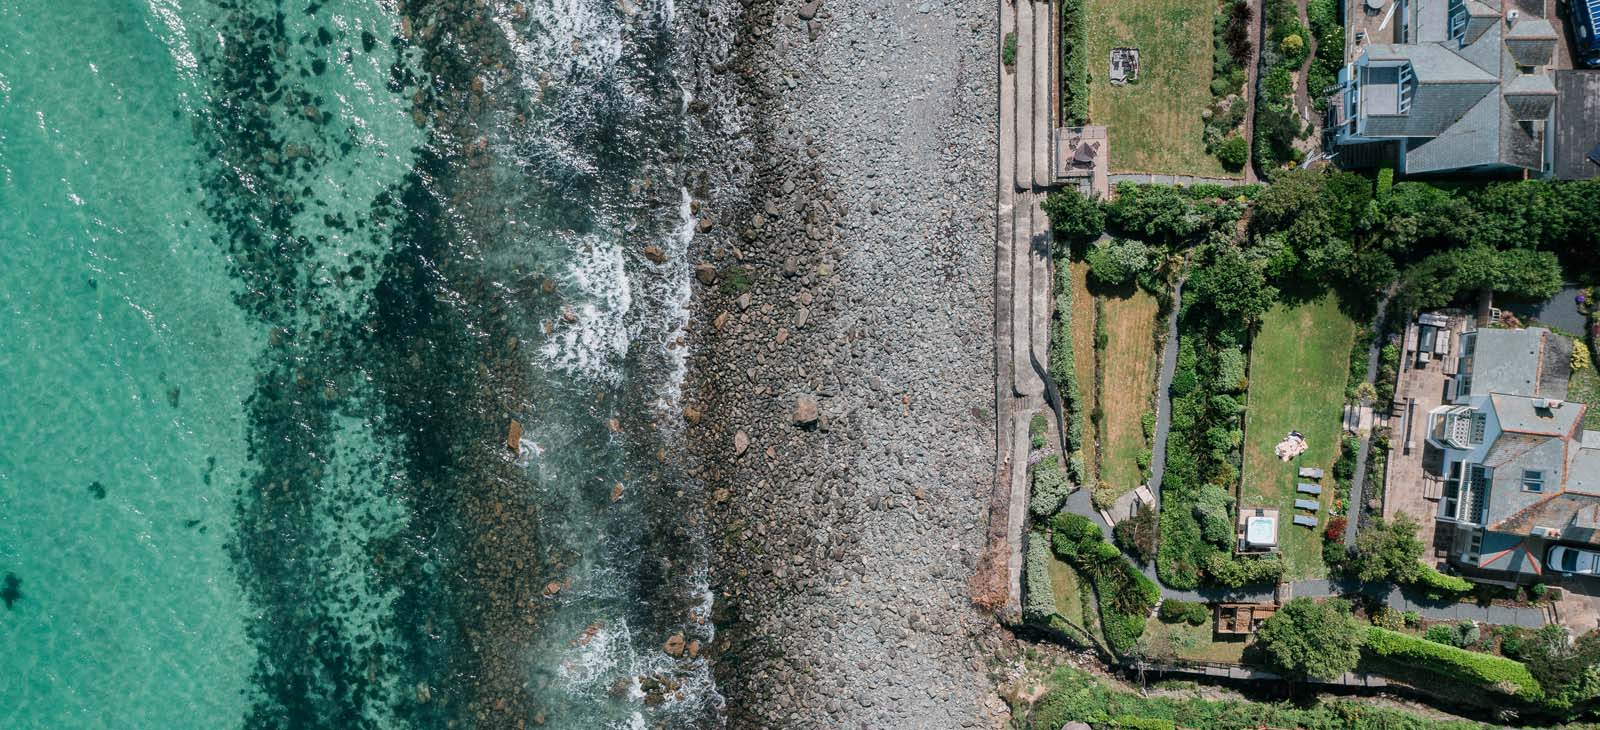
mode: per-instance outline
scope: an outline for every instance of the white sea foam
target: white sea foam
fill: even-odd
[[[616,382],[620,376],[619,364],[628,351],[630,340],[626,319],[633,302],[632,288],[621,247],[592,236],[581,236],[573,248],[567,270],[562,278],[568,302],[555,324],[555,330],[539,349],[547,364],[555,368],[607,382]]]
[[[668,371],[658,394],[657,409],[666,414],[675,413],[678,409],[682,385],[687,373],[687,331],[692,293],[688,250],[696,229],[697,221],[691,211],[691,196],[685,187],[680,190],[679,225],[664,247],[667,255],[658,285],[663,289],[663,309],[660,316],[667,331],[659,342],[668,365]]]

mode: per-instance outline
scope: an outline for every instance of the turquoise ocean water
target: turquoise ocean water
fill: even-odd
[[[556,0],[522,3],[0,1],[0,578],[0,728],[17,728],[704,727],[720,725],[720,701],[701,655],[662,649],[669,636],[712,641],[700,535],[684,528],[699,489],[663,453],[679,451],[676,413],[693,227],[685,187],[687,31],[673,4]],[[518,456],[502,444],[512,418],[525,427]]]

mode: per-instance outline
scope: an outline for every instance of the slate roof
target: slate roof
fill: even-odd
[[[1475,335],[1470,396],[1495,394],[1534,396],[1538,388],[1544,337],[1549,331],[1541,328],[1503,329],[1478,329]]]
[[[1569,445],[1569,460],[1566,471],[1567,475],[1566,489],[1570,493],[1581,493],[1600,496],[1600,431],[1582,431],[1581,438],[1577,444]]]
[[[1583,410],[1581,404],[1564,403],[1554,408],[1536,408],[1536,399],[1522,396],[1497,395],[1490,397],[1502,430],[1509,433],[1531,434],[1561,438],[1573,433]]]
[[[1549,496],[1512,516],[1503,523],[1492,527],[1486,534],[1485,551],[1487,551],[1488,535],[1497,535],[1507,537],[1533,535],[1536,528],[1553,528],[1560,531],[1559,539],[1587,543],[1593,545],[1600,544],[1600,530],[1595,529],[1596,512],[1600,510],[1600,496],[1564,493]]]
[[[1372,44],[1363,50],[1369,62],[1406,61],[1416,76],[1408,114],[1393,113],[1391,105],[1362,105],[1364,120],[1359,133],[1368,138],[1404,138],[1405,172],[1423,174],[1489,165],[1509,166],[1538,171],[1545,168],[1545,123],[1555,117],[1556,87],[1545,73],[1521,74],[1522,67],[1547,67],[1553,56],[1558,37],[1549,20],[1527,16],[1508,26],[1501,13],[1503,0],[1463,0],[1469,18],[1462,43],[1448,37],[1449,0],[1421,0],[1414,6],[1416,42],[1404,44]]]
[[[1600,97],[1600,70],[1560,70],[1555,73],[1555,82],[1559,92],[1556,110],[1554,157],[1553,165],[1555,177],[1565,180],[1582,180],[1600,176],[1600,164],[1588,161],[1587,156],[1600,142]]]

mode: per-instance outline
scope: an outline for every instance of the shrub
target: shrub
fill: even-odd
[[[1157,417],[1155,413],[1150,411],[1145,411],[1141,416],[1141,427],[1144,437],[1148,440],[1152,438],[1157,424]]]
[[[1422,591],[1425,596],[1436,600],[1454,598],[1472,591],[1474,585],[1465,579],[1455,576],[1446,575],[1430,566],[1420,565],[1420,570],[1412,585]]]
[[[1455,628],[1447,624],[1435,624],[1427,628],[1422,637],[1429,641],[1451,646],[1457,646],[1457,635]]]
[[[1588,348],[1581,342],[1576,342],[1569,360],[1570,367],[1574,371],[1586,370],[1592,366],[1591,357]]]
[[[1014,66],[1016,62],[1018,43],[1015,31],[1006,33],[1001,51],[1001,59],[1004,65],[1008,67]]]
[[[1031,468],[1031,490],[1029,506],[1030,510],[1036,517],[1047,518],[1059,510],[1071,490],[1071,485],[1060,470],[1058,459],[1049,456]]]
[[[1342,543],[1345,531],[1348,525],[1347,517],[1342,516],[1337,516],[1330,519],[1324,535],[1324,539],[1330,542],[1337,542]]]
[[[1136,466],[1143,472],[1148,472],[1153,455],[1151,449],[1144,448],[1135,454]]]
[[[1217,145],[1216,156],[1221,161],[1225,168],[1231,171],[1237,171],[1243,168],[1249,157],[1249,149],[1248,142],[1241,135],[1230,135]]]
[[[1407,610],[1402,615],[1402,619],[1406,627],[1410,628],[1414,628],[1420,625],[1422,619],[1420,613],[1414,610]]]
[[[1343,542],[1339,540],[1324,540],[1322,546],[1322,555],[1324,563],[1332,570],[1341,570],[1349,558],[1349,554]]]
[[[1118,655],[1125,655],[1134,648],[1145,627],[1145,617],[1159,599],[1159,588],[1122,557],[1116,547],[1104,541],[1098,528],[1086,518],[1072,513],[1062,513],[1052,519],[1055,535],[1051,545],[1057,554],[1090,580],[1099,599],[1102,630],[1111,649]]]
[[[1388,606],[1381,606],[1371,614],[1371,624],[1392,630],[1399,630],[1403,625],[1403,618],[1400,612]]]
[[[1394,176],[1395,172],[1393,167],[1385,166],[1378,171],[1376,183],[1376,191],[1375,198],[1380,205],[1387,204],[1391,197],[1394,183]],[[1323,0],[1315,0],[1320,2]]]
[[[1513,695],[1528,702],[1536,702],[1543,698],[1544,692],[1525,665],[1512,659],[1470,652],[1450,645],[1421,639],[1375,626],[1367,628],[1366,649],[1374,655],[1407,667],[1411,670],[1429,673],[1443,679],[1462,683],[1467,690],[1484,690]]]
[[[1199,602],[1193,602],[1174,599],[1168,599],[1161,603],[1158,613],[1160,620],[1168,624],[1184,622],[1197,627],[1204,624],[1210,619],[1210,611],[1206,604]]]

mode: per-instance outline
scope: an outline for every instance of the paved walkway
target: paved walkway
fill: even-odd
[[[1146,173],[1120,173],[1109,175],[1109,183],[1112,188],[1122,182],[1176,185],[1190,186],[1203,183],[1208,184],[1214,184],[1231,187],[1245,184],[1244,180],[1233,178],[1217,178],[1183,175]]]
[[[1171,413],[1170,385],[1174,376],[1179,347],[1178,315],[1181,309],[1183,288],[1186,282],[1188,260],[1186,256],[1183,266],[1185,272],[1175,285],[1169,310],[1162,359],[1158,374],[1157,391],[1157,419],[1152,440],[1151,471],[1150,486],[1155,498],[1155,506],[1158,511],[1161,504],[1161,490],[1164,473],[1166,446],[1170,429]]]

